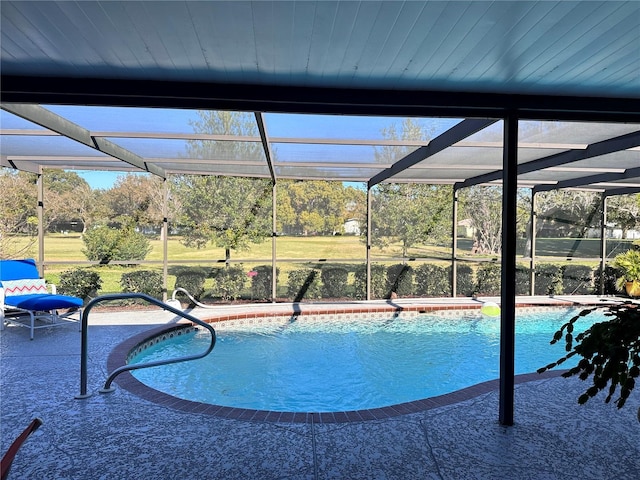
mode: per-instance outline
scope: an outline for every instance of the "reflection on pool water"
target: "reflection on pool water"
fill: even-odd
[[[263,410],[298,412],[326,412],[377,408],[452,392],[499,376],[499,317],[489,317],[478,314],[458,316],[423,315],[409,319],[401,318],[319,321],[311,316],[301,316],[293,321],[264,323],[241,328],[215,323],[218,339],[212,353],[206,358],[190,362],[132,371],[136,378],[151,387],[180,398],[218,405]],[[518,313],[516,325],[516,374],[532,372],[564,355],[564,343],[549,345],[554,332],[580,309],[557,309],[534,313]],[[207,349],[209,334],[203,332],[179,336],[152,346],[136,356],[131,363],[143,362],[192,354]],[[578,321],[576,332],[582,331],[595,321],[604,318],[601,313],[594,313]]]

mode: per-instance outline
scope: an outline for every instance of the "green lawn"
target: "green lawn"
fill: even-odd
[[[361,237],[347,236],[332,236],[330,237],[277,237],[276,250],[280,275],[279,285],[285,287],[287,275],[290,271],[304,267],[304,260],[323,260],[329,263],[336,260],[342,260],[352,263],[365,263],[366,249]],[[82,262],[86,260],[82,252],[84,245],[79,234],[50,234],[45,236],[45,261],[49,264],[44,275],[49,282],[58,283],[62,272],[73,268],[73,265],[55,265],[55,262]],[[599,255],[600,243],[599,239],[538,239],[537,244],[538,261],[552,262],[554,257],[592,257],[594,265]],[[211,266],[224,261],[224,249],[210,246],[202,249],[188,248],[181,244],[179,238],[173,237],[168,241],[168,258],[171,263],[184,261],[184,265],[196,265],[199,261]],[[231,260],[239,259],[243,261],[243,268],[247,271],[258,265],[270,264],[272,252],[272,242],[268,240],[259,244],[252,244],[248,251],[231,252]],[[123,272],[132,271],[131,267],[107,265],[92,267],[99,272],[103,282],[102,293],[120,291],[120,279]],[[409,257],[435,257],[447,260],[450,255],[450,246],[415,246],[409,252]],[[385,249],[372,248],[372,255],[378,262],[395,263],[395,261],[384,262],[384,258],[399,257],[401,250],[400,245],[395,244]],[[162,262],[163,243],[159,240],[151,240],[152,249],[146,260]],[[608,241],[608,251],[611,256],[628,248],[629,241]],[[459,239],[458,244],[460,256],[468,255],[471,247],[471,240]],[[153,269],[162,272],[162,265],[143,265],[132,268],[139,269]],[[168,292],[173,290],[175,276],[169,274],[168,283]],[[29,255],[38,258],[35,248]],[[17,238],[16,242],[26,242],[26,240]]]
[[[334,236],[332,237],[278,237],[276,246],[278,258],[290,260],[321,259],[329,261],[338,259],[361,263],[365,261],[366,249],[359,237],[347,236]],[[49,282],[59,283],[60,274],[64,271],[71,269],[74,265],[55,265],[55,262],[87,261],[82,252],[84,245],[79,234],[64,235],[60,234],[45,235],[45,262],[52,264],[47,266],[45,276]],[[225,256],[224,249],[211,246],[202,249],[188,248],[181,244],[179,238],[173,237],[168,242],[168,259],[172,262],[184,261],[185,265],[196,265],[200,262],[210,262],[206,265],[224,261]],[[252,244],[247,251],[231,252],[231,260],[239,259],[243,260],[243,266],[247,271],[257,265],[270,264],[272,253],[272,242],[268,240],[259,244]],[[127,267],[111,265],[91,267],[99,272],[103,283],[102,292],[120,291],[120,278],[123,272],[132,270]],[[163,242],[159,240],[151,240],[152,249],[146,260],[161,262],[163,257]],[[298,262],[279,262],[280,278],[285,278],[289,271],[302,267]],[[162,271],[162,265],[141,265],[136,269],[151,269]],[[168,275],[169,291],[173,289],[174,276]],[[37,250],[32,250],[29,255],[37,259]],[[18,238],[16,242],[25,241]]]

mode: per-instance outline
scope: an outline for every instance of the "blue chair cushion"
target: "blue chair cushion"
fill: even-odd
[[[39,273],[34,259],[24,259],[22,260],[0,260],[0,281],[7,281],[27,279],[39,279]]]
[[[63,295],[43,294],[34,294],[30,295],[9,296],[5,298],[5,305],[11,306],[27,310],[38,311],[47,311],[56,309],[73,308],[77,308],[82,307],[83,303],[81,298]]]

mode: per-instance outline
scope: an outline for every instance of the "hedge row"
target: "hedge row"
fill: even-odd
[[[205,296],[227,300],[236,300],[249,286],[251,298],[255,300],[266,300],[271,298],[272,280],[272,266],[262,264],[247,272],[240,266],[206,268],[202,267],[176,267],[171,273],[176,276],[175,288],[185,288],[197,301]],[[291,271],[288,276],[286,287],[287,297],[294,301],[324,298],[366,298],[366,264],[325,264],[319,267],[309,267]],[[432,264],[423,264],[415,268],[405,264],[384,265],[371,264],[371,288],[372,298],[389,298],[414,296],[427,297],[451,297],[451,268]],[[536,269],[535,295],[570,294],[594,294],[599,292],[599,269],[584,265],[573,265],[539,264]],[[465,263],[457,266],[457,296],[483,295],[496,296],[500,294],[500,265],[496,263],[481,263],[475,269]],[[79,268],[61,273],[59,289],[61,293],[88,299],[95,297],[102,284],[98,272]],[[124,273],[120,281],[123,292],[141,292],[158,298],[162,297],[162,276],[156,271],[143,270]],[[529,274],[527,266],[518,266],[515,279],[516,293],[520,295],[529,295]],[[605,294],[615,294],[616,270],[608,266],[605,271]],[[211,279],[209,290],[205,289],[205,281]],[[276,283],[279,279],[279,269],[276,273]]]

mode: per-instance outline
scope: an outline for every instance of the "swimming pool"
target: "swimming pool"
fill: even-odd
[[[402,316],[366,319],[332,317],[330,321],[312,316],[293,317],[289,320],[269,321],[242,326],[229,322],[215,323],[218,339],[215,349],[208,357],[197,361],[138,370],[131,373],[146,385],[179,398],[216,405],[249,409],[294,412],[331,412],[379,408],[451,392],[499,377],[499,318],[484,316],[477,312],[457,316],[430,314],[406,318]],[[515,373],[532,372],[564,355],[564,344],[548,345],[553,333],[580,309],[548,309],[544,311],[517,313]],[[179,336],[150,346],[129,361],[135,363],[191,354],[205,349],[210,337],[203,332]],[[594,313],[579,322],[578,327],[586,328],[603,315]]]

